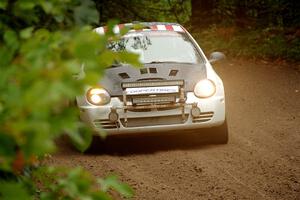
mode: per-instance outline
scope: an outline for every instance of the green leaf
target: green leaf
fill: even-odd
[[[3,103],[0,102],[0,115],[1,113],[4,109]]]
[[[93,199],[94,200],[112,200],[112,198],[107,194],[101,191],[96,191],[98,192],[95,192],[91,195]]]
[[[11,156],[12,158],[15,154],[15,150],[16,144],[13,137],[4,133],[0,133],[0,155],[7,156]]]
[[[74,10],[74,18],[77,25],[82,26],[88,24],[97,24],[99,21],[99,14],[95,7],[95,3],[93,1],[89,0],[81,0],[81,4],[77,7]]]
[[[139,61],[139,55],[137,54],[126,52],[121,52],[117,55],[119,55],[119,60],[122,62],[129,63],[134,66],[139,67],[141,66],[141,63]]]
[[[20,36],[22,39],[27,39],[31,37],[32,35],[32,33],[34,29],[33,27],[29,27],[27,28],[26,28],[22,30],[21,29]]]
[[[54,152],[55,148],[55,145],[52,139],[51,135],[50,135],[42,130],[40,132],[31,130],[33,131],[26,133],[27,135],[27,139],[26,143],[21,146],[22,150],[24,151],[25,155],[27,158],[33,155],[37,155],[40,156],[46,154],[44,153],[49,153]],[[36,126],[35,128],[36,128],[40,126]]]
[[[116,35],[115,34],[113,31],[113,30],[115,26],[115,25],[119,23],[119,20],[118,20],[112,19],[114,20],[109,20],[107,24],[107,30],[106,34],[108,37]]]
[[[43,9],[46,13],[51,13],[54,8],[53,9],[53,5],[51,1],[43,1],[42,0],[41,5]]]
[[[32,10],[36,5],[37,4],[33,1],[28,1],[24,0],[26,1],[22,0],[24,1],[17,1],[16,3],[18,7],[25,11],[26,10]]]
[[[5,9],[7,5],[7,0],[2,0],[4,1],[0,1],[0,9]]]
[[[70,138],[72,143],[75,147],[77,149],[81,152],[83,152],[87,150],[90,145],[92,141],[93,136],[91,130],[87,129],[87,127],[83,126],[82,126],[78,128],[78,131],[67,131],[67,133]]]
[[[85,43],[81,42],[80,43],[76,45],[75,50],[76,55],[79,59],[84,61],[93,59],[95,56],[95,51],[94,44],[89,43]]]
[[[22,183],[18,182],[0,182],[0,196],[2,200],[31,200],[32,198],[31,196]]]
[[[98,182],[101,186],[101,189],[105,192],[106,192],[111,188],[115,190],[121,194],[123,196],[127,198],[128,198],[132,197],[134,193],[131,187],[126,184],[119,181],[117,177],[118,176],[112,175],[104,179],[99,179]]]
[[[17,35],[14,31],[10,30],[9,30],[5,32],[4,35],[4,40],[7,45],[8,46],[13,49],[15,50],[19,48],[19,43]]]
[[[11,62],[13,58],[14,52],[14,51],[10,49],[9,50],[7,46],[2,46],[4,47],[0,47],[0,68],[5,67]]]

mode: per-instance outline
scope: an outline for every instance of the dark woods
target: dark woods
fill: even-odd
[[[254,28],[265,28],[266,26],[270,26],[291,27],[295,26],[299,27],[300,23],[300,2],[296,0],[262,0],[213,0],[209,1],[199,0],[191,0],[192,8],[192,15],[191,20],[193,25],[196,25],[201,27],[213,24],[234,25],[241,28],[253,27]]]
[[[191,14],[191,7],[190,0],[176,0],[178,1],[170,0],[154,0],[156,1],[146,0],[142,1],[138,0],[94,0],[96,7],[100,14],[100,25],[105,24],[108,20],[113,19],[118,19],[122,23],[130,22],[135,21],[170,21],[182,23],[188,22],[190,18]]]
[[[97,9],[100,15],[99,25],[104,25],[110,19],[118,19],[120,23],[136,21],[159,21],[178,22],[186,27],[198,41],[207,53],[217,50],[222,51],[228,55],[277,60],[283,59],[296,61],[300,60],[300,1],[294,0],[195,0],[146,0],[142,1],[134,0],[94,0]]]
[[[93,0],[96,6],[98,13],[94,13],[96,17],[99,13],[99,21],[94,21],[94,25],[104,25],[108,20],[117,19],[122,23],[134,21],[163,21],[178,22],[187,26],[191,26],[195,29],[200,28],[205,28],[214,24],[225,26],[235,26],[241,28],[291,27],[295,28],[299,28],[300,24],[300,1],[294,0],[201,0],[145,0],[141,1],[137,0]],[[74,24],[74,20],[78,19],[84,22],[86,16],[84,12],[74,12],[71,8],[76,7],[78,11],[89,8],[94,6],[91,1],[79,1],[81,0],[72,1],[65,6],[59,5],[62,9],[64,15],[53,17],[52,12],[55,13],[55,10],[46,11],[40,7],[30,8],[26,13],[22,10],[23,13],[19,13],[18,0],[11,0],[7,2],[6,9],[0,8],[0,19],[10,25],[15,29],[21,29],[28,26],[33,25],[40,27],[55,27],[64,25],[69,26]],[[73,17],[77,13],[81,13],[81,15]]]
[[[213,24],[220,24],[224,26],[234,25],[241,28],[264,28],[267,26],[294,27],[299,27],[300,23],[300,1],[294,0],[226,0],[183,0],[153,1],[147,0],[143,1],[133,0],[94,0],[97,8],[100,14],[100,24],[104,24],[108,20],[113,18],[122,20],[120,22],[129,22],[133,20],[142,21],[156,21],[161,20],[176,21],[180,23],[189,24],[193,26],[193,28],[201,28],[209,26]]]

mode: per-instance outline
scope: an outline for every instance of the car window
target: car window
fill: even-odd
[[[114,51],[127,51],[139,54],[140,56],[140,61],[143,63],[154,63],[165,62],[188,63],[195,64],[202,63],[202,60],[198,52],[193,44],[185,33],[178,32],[164,31],[152,31],[147,32],[145,31],[143,32],[139,32],[129,33],[122,38],[121,40],[112,42],[108,45],[108,48]]]

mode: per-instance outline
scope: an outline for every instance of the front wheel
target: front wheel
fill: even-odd
[[[213,143],[218,144],[227,144],[228,142],[228,129],[227,120],[225,119],[224,123],[221,125],[217,127],[215,127],[211,129],[212,133],[212,138],[211,138]]]

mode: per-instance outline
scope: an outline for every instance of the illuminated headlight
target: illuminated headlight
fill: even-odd
[[[110,96],[108,92],[105,89],[101,88],[90,88],[87,93],[86,95],[88,102],[94,105],[104,105],[110,102]]]
[[[195,95],[200,98],[206,98],[211,96],[215,94],[216,90],[216,86],[215,86],[214,82],[208,79],[206,79],[199,81],[195,86],[194,91]]]

